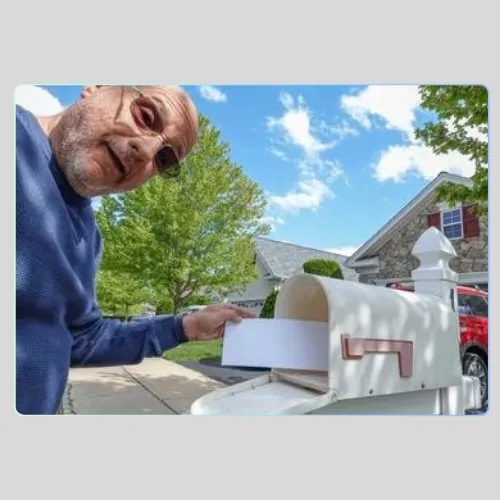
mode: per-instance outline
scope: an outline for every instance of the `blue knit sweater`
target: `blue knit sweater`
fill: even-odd
[[[49,141],[33,115],[18,106],[16,112],[16,313],[16,407],[20,414],[52,414],[56,412],[64,392],[70,367],[107,366],[138,363],[146,357],[161,356],[163,352],[186,340],[180,317],[158,316],[141,322],[129,323],[103,319],[96,300],[94,280],[102,244],[90,200],[77,194],[66,181],[52,151]]]

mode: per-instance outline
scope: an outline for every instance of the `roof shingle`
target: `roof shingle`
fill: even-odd
[[[353,270],[344,266],[344,262],[349,257],[342,255],[328,252],[284,242],[277,241],[261,237],[255,238],[257,251],[271,272],[273,276],[282,279],[286,279],[299,273],[303,272],[303,264],[307,261],[313,259],[321,259],[337,261],[340,265],[345,280],[354,281],[358,281],[358,274]]]

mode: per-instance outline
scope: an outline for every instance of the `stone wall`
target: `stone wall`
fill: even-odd
[[[371,273],[367,274],[360,274],[359,277],[359,281],[360,283],[369,284],[374,284],[375,280],[377,280],[379,278],[378,274],[374,273]]]
[[[411,272],[419,266],[419,261],[411,253],[416,241],[428,227],[427,214],[440,211],[434,204],[430,204],[419,212],[404,228],[382,247],[378,253],[379,259],[379,272],[376,278],[381,279],[403,278],[411,276]],[[487,221],[481,217],[480,224],[480,237],[451,240],[457,252],[458,257],[453,259],[450,263],[450,267],[458,273],[483,272],[488,270],[488,228]],[[369,276],[363,276],[362,280],[364,283],[368,279],[373,279],[374,274]]]

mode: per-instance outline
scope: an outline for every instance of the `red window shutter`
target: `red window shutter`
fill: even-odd
[[[429,214],[427,217],[428,221],[428,226],[431,227],[435,227],[439,229],[440,229],[441,225],[441,216],[440,212],[436,212],[436,213]]]
[[[474,211],[475,205],[465,206],[462,209],[463,222],[464,232],[464,237],[468,238],[477,237],[480,235],[480,231],[479,218]]]

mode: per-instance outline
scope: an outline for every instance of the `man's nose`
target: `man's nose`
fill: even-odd
[[[144,137],[140,138],[134,138],[130,140],[128,146],[129,154],[131,161],[134,165],[138,165],[143,167],[150,163],[153,159],[159,147],[158,140],[152,137]]]

